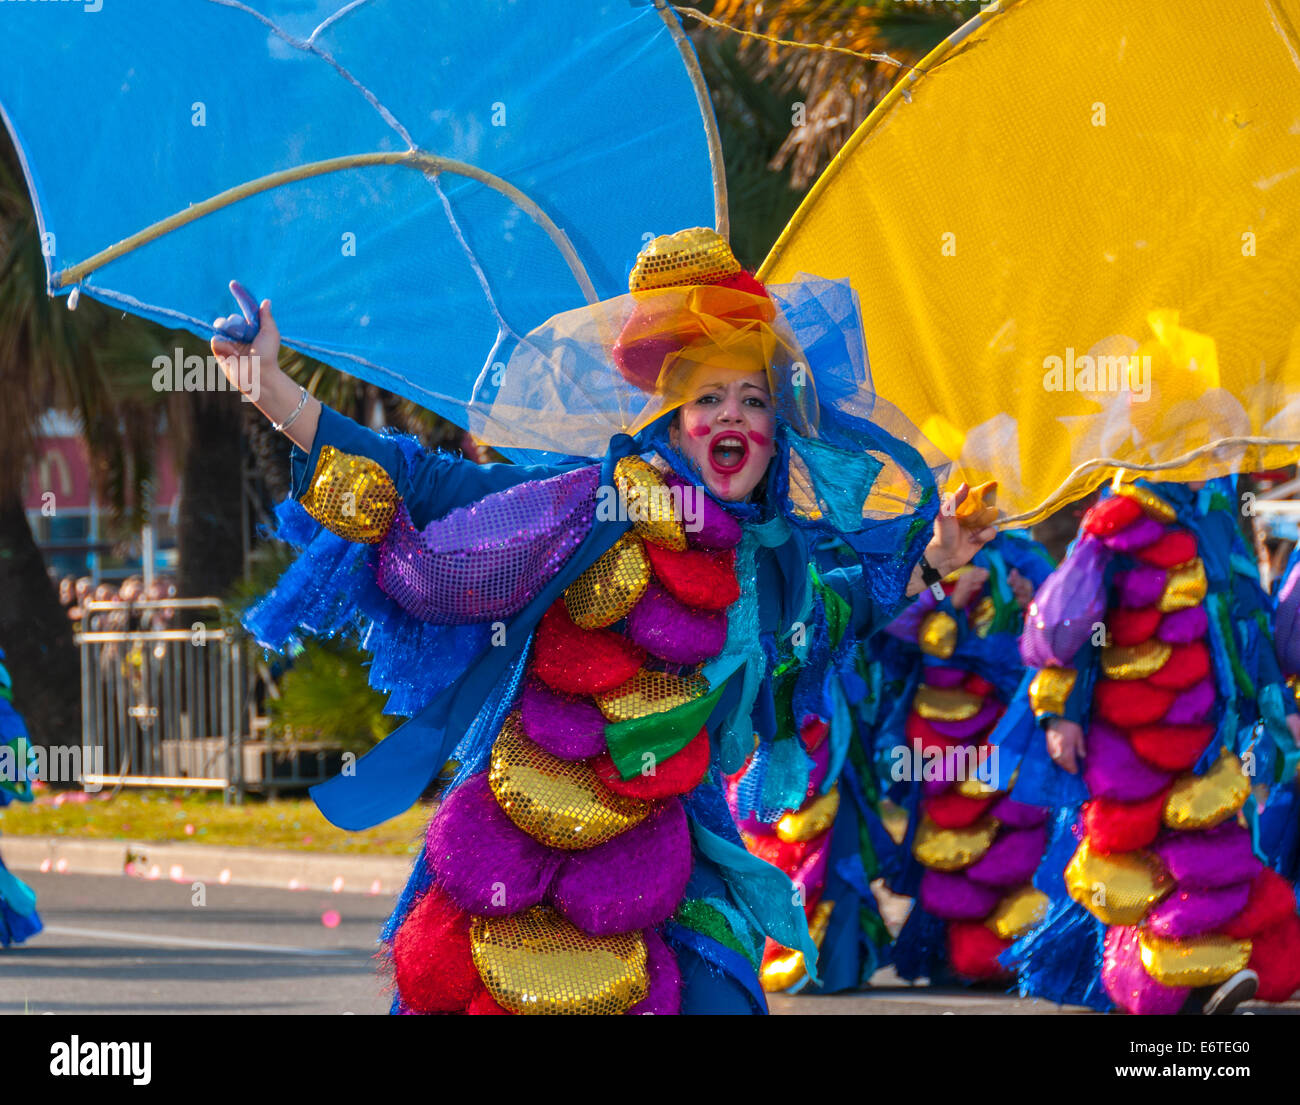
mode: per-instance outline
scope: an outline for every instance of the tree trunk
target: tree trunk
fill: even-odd
[[[41,745],[79,745],[81,740],[80,692],[80,664],[70,622],[61,606],[25,514],[19,491],[0,497],[0,641],[13,682],[14,706],[23,716],[34,743]]]
[[[179,589],[181,597],[223,596],[243,573],[243,542],[242,449],[240,400],[226,392],[209,393],[195,393],[185,454],[181,468],[181,498],[178,523]]]

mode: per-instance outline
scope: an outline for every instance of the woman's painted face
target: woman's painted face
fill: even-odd
[[[672,429],[672,443],[677,450],[697,465],[709,490],[718,498],[727,501],[745,500],[762,480],[774,452],[775,418],[765,373],[761,371],[742,376],[726,373],[711,374],[706,368],[700,373],[701,381],[693,390],[691,398],[679,408],[678,417]]]

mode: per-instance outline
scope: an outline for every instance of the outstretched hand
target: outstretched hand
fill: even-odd
[[[935,522],[934,537],[926,551],[927,558],[941,574],[946,574],[969,562],[979,550],[996,536],[996,526],[986,526],[976,529],[968,528],[957,515],[957,510],[966,499],[970,491],[969,485],[964,481],[956,491],[944,496],[939,514]]]

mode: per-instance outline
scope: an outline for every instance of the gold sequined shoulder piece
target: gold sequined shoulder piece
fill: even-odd
[[[629,278],[629,291],[636,292],[660,288],[713,283],[737,275],[742,269],[726,240],[711,228],[695,227],[656,237],[640,251]]]
[[[1073,688],[1078,672],[1072,668],[1047,666],[1039,670],[1031,681],[1028,692],[1032,709],[1039,716],[1045,714],[1064,715],[1066,702]]]
[[[645,998],[648,992],[647,952],[641,932],[601,936],[588,935],[551,909],[541,906],[504,917],[476,917],[471,921],[470,940],[473,963],[494,1001],[512,1013],[528,1015],[621,1015]]]
[[[316,469],[300,502],[309,515],[336,535],[357,543],[376,544],[383,540],[391,525],[399,502],[397,490],[387,472],[375,461],[367,457],[343,453],[327,445],[321,448]]]
[[[642,821],[651,810],[648,802],[615,794],[602,783],[588,762],[563,760],[545,751],[525,736],[517,709],[508,716],[490,754],[488,782],[499,806],[518,827],[543,844],[562,850],[583,850],[603,844]]]
[[[628,518],[633,524],[634,531],[647,541],[677,551],[685,550],[687,545],[680,499],[667,484],[657,468],[637,456],[627,456],[619,460],[615,467],[615,482]]]

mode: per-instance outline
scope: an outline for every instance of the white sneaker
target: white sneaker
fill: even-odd
[[[1231,1015],[1239,1004],[1252,998],[1257,991],[1259,981],[1257,973],[1249,969],[1243,969],[1221,984],[1206,1000],[1202,1011],[1204,1015]]]

